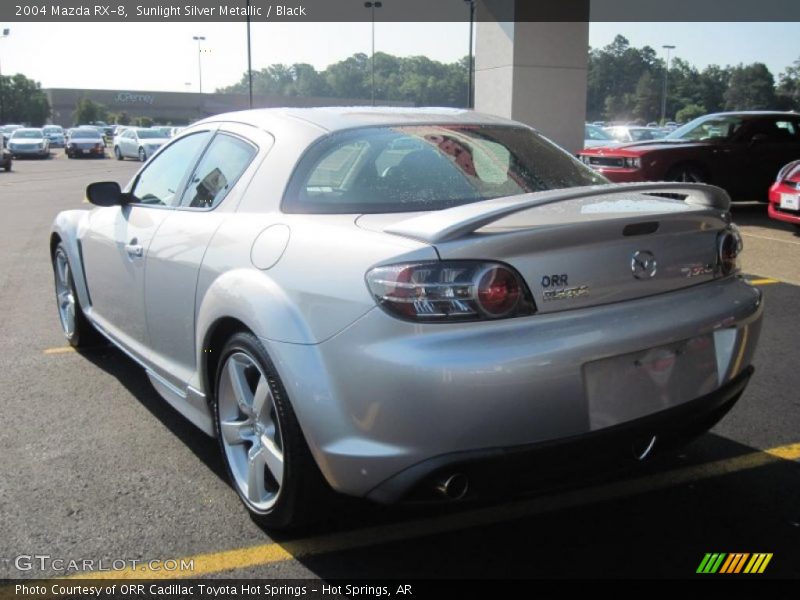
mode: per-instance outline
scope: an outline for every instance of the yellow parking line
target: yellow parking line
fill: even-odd
[[[771,278],[762,278],[758,279],[752,279],[747,281],[752,285],[767,285],[771,284],[780,283],[780,280],[775,279]]]
[[[444,515],[299,539],[281,543],[272,542],[250,547],[195,555],[176,560],[178,564],[193,561],[194,569],[182,571],[150,571],[143,567],[138,570],[110,571],[78,574],[69,578],[88,579],[114,579],[125,578],[170,579],[208,575],[233,570],[280,563],[302,557],[362,548],[495,524],[554,511],[618,499],[701,480],[739,472],[777,463],[783,460],[794,461],[800,459],[800,442],[762,451],[758,451],[735,457],[677,469],[641,478],[602,485],[490,507]]]
[[[46,355],[68,353],[76,351],[74,347],[70,346],[65,346],[63,347],[58,347],[48,348],[42,351]]]

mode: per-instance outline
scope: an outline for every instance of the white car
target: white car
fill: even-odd
[[[124,130],[121,134],[115,137],[114,144],[114,155],[119,160],[126,158],[135,158],[143,162],[155,153],[162,145],[166,144],[170,140],[160,130],[144,128],[129,128]]]

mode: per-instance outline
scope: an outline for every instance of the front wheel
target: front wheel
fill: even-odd
[[[147,156],[144,148],[140,147],[138,151],[138,157],[140,161],[141,162],[145,162],[147,158]]]
[[[115,145],[114,150],[114,154],[117,160],[121,161],[122,159],[123,161],[123,156],[119,147]]]
[[[100,341],[100,337],[96,330],[84,315],[79,303],[71,268],[63,243],[59,243],[53,256],[53,264],[57,305],[62,330],[69,344],[74,347],[79,348],[95,344]]]
[[[283,385],[261,342],[253,334],[241,332],[232,336],[224,347],[217,372],[216,391],[213,404],[217,437],[231,483],[253,519],[268,528],[285,528],[296,527],[310,520],[312,506],[318,508],[327,491],[317,467],[308,449]]]

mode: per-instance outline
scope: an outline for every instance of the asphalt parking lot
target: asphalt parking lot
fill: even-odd
[[[390,578],[693,577],[705,553],[773,553],[762,577],[800,577],[800,371],[797,367],[800,294],[800,239],[792,229],[767,220],[764,204],[744,204],[733,209],[746,237],[745,271],[766,294],[766,313],[754,378],[743,399],[716,428],[681,451],[618,475],[577,482],[503,503],[389,510],[354,501],[341,501],[316,529],[293,535],[272,536],[251,522],[226,480],[215,443],[182,419],[153,390],[141,369],[119,352],[105,347],[79,354],[67,347],[58,326],[48,248],[49,227],[58,210],[82,207],[85,184],[100,180],[127,181],[140,165],[135,161],[67,160],[59,148],[51,160],[15,161],[12,173],[0,173],[0,307],[2,427],[0,431],[0,578],[26,578],[68,574],[49,566],[19,570],[14,559],[21,555],[43,555],[62,560],[193,560],[194,570],[148,572],[155,577]]]

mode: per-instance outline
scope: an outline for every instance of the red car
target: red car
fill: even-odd
[[[726,189],[733,199],[766,200],[764,193],[781,167],[791,160],[800,159],[800,114],[789,112],[733,112],[705,115],[675,130],[664,139],[631,143],[609,148],[584,149],[578,157],[613,182],[654,181],[681,181],[710,183]]]
[[[776,180],[769,191],[769,200],[768,213],[771,218],[793,224],[800,232],[800,160],[788,164],[780,170]]]

